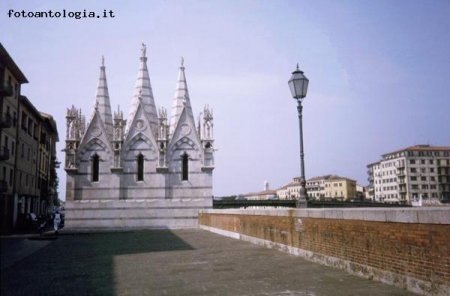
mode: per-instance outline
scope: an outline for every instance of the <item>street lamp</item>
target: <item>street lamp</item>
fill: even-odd
[[[291,77],[288,82],[293,98],[297,100],[298,104],[297,108],[298,112],[299,121],[300,139],[300,165],[301,169],[300,184],[300,195],[297,201],[297,208],[303,208],[307,207],[307,196],[305,175],[304,160],[303,140],[302,117],[302,100],[306,97],[309,81],[303,73],[299,68],[297,63],[297,69],[293,72]]]

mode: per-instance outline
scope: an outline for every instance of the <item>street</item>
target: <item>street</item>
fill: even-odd
[[[196,230],[154,231],[84,234],[61,234],[58,238],[50,236],[45,240],[31,240],[26,237],[1,237],[1,295],[211,295],[414,295],[403,290],[380,283],[352,276],[344,272],[312,263],[285,253],[195,229]]]

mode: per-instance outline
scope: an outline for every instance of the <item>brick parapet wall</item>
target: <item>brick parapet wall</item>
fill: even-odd
[[[450,208],[416,208],[412,209],[311,209],[287,210],[283,209],[265,210],[204,210],[199,212],[199,224],[202,228],[224,231],[236,238],[246,237],[262,242],[266,245],[274,244],[280,249],[299,254],[308,259],[321,263],[333,262],[332,266],[338,267],[343,266],[349,272],[398,286],[421,294],[436,295],[450,295]]]

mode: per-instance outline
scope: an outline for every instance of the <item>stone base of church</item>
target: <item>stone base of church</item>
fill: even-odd
[[[212,198],[192,198],[190,199],[140,199],[118,200],[88,200],[66,201],[65,208],[65,223],[64,230],[69,231],[106,231],[129,230],[162,229],[173,229],[198,228],[198,211],[204,209],[212,209]]]

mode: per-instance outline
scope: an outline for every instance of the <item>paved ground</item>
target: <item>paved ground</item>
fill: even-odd
[[[31,240],[24,237],[1,237],[1,295],[192,295],[384,295],[413,295],[405,291],[386,285],[352,276],[340,271],[312,263],[285,253],[265,248],[200,230],[185,230],[171,231],[158,231],[93,234],[61,235],[55,240]]]

